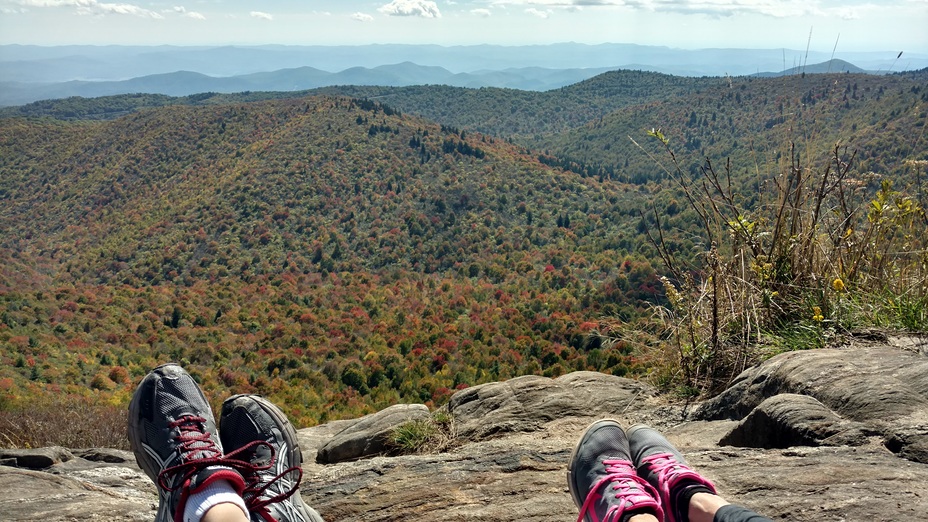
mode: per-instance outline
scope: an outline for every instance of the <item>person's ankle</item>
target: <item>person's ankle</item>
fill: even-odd
[[[720,496],[706,492],[697,492],[690,497],[688,509],[688,514],[689,522],[713,522],[715,514],[721,507],[730,504]]]
[[[236,503],[220,503],[209,508],[200,519],[200,522],[227,522],[231,521],[240,522],[248,522],[249,518],[247,511],[243,511],[240,505]]]
[[[627,522],[656,522],[659,520],[656,515],[652,512],[640,512],[634,514],[628,518],[627,517]]]
[[[221,505],[226,506],[233,506],[242,511],[247,519],[248,511],[240,492],[228,479],[217,479],[209,482],[188,496],[183,511],[183,521],[202,522],[213,507]],[[215,513],[211,519],[216,520]]]

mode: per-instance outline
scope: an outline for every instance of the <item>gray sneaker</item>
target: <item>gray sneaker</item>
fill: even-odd
[[[322,517],[305,503],[299,493],[299,486],[302,476],[302,456],[294,428],[282,411],[269,401],[259,396],[244,394],[232,396],[223,403],[220,418],[220,437],[228,459],[239,459],[249,463],[254,471],[245,475],[247,487],[243,495],[251,513],[251,521],[256,522],[323,522]]]
[[[654,514],[659,521],[663,519],[662,509],[657,499],[657,493],[650,485],[637,475],[631,461],[628,444],[625,433],[619,423],[610,419],[604,419],[590,425],[575,448],[570,458],[567,477],[570,493],[580,512],[579,520],[590,522],[618,522],[630,514],[639,512]]]
[[[631,456],[638,473],[643,478],[658,491],[665,513],[665,522],[676,522],[687,519],[685,515],[687,507],[677,501],[685,489],[695,487],[716,495],[716,489],[712,483],[691,469],[680,452],[656,430],[645,425],[638,424],[631,427],[626,432],[629,442]]]
[[[207,400],[191,376],[177,364],[166,364],[156,368],[144,378],[134,393],[129,406],[128,437],[137,462],[158,487],[159,501],[156,522],[172,522],[181,518],[188,496],[217,480],[226,479],[239,492],[244,491],[245,483],[241,473],[225,464],[213,414]]]

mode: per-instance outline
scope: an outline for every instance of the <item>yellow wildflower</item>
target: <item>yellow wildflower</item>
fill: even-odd
[[[812,318],[814,322],[822,322],[824,318],[821,308],[817,306],[813,307],[813,309],[814,314]]]
[[[837,292],[844,292],[845,290],[845,285],[842,279],[840,278],[835,278],[832,283],[832,288]]]

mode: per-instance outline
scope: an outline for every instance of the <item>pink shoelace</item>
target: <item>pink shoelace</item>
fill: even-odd
[[[657,491],[649,484],[638,476],[630,461],[623,460],[603,460],[607,474],[592,486],[580,511],[577,522],[582,522],[587,514],[593,522],[619,522],[624,514],[628,509],[649,508],[655,511],[658,520],[663,520],[663,512],[657,500]],[[606,496],[607,488],[611,489],[612,494],[618,502],[610,502],[607,511],[600,520],[594,506],[598,501]]]
[[[682,481],[691,481],[705,486],[714,492],[716,491],[714,485],[686,465],[679,462],[672,453],[658,453],[642,458],[642,464],[650,465],[650,469],[657,477],[657,489],[663,506],[671,513],[671,491]]]

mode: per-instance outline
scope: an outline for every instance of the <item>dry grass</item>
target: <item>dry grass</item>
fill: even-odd
[[[429,418],[411,421],[403,424],[394,429],[390,436],[390,441],[399,454],[410,454],[439,453],[446,450],[452,446],[455,440],[453,418],[445,409],[434,411]]]
[[[836,144],[828,160],[819,166],[807,165],[792,146],[772,182],[771,198],[752,208],[745,208],[731,186],[732,168],[729,163],[719,170],[707,159],[698,177],[686,175],[661,131],[651,131],[651,136],[661,141],[671,159],[671,169],[666,169],[699,219],[707,249],[697,261],[677,258],[666,242],[660,216],[655,209],[656,230],[649,234],[668,271],[662,280],[670,306],[656,308],[646,348],[650,359],[666,361],[654,371],[664,386],[682,390],[688,395],[720,392],[746,367],[778,351],[822,347],[854,327],[877,325],[919,330],[928,328],[928,257],[924,232],[928,219],[918,200],[893,189],[887,180],[874,195],[850,175],[854,156]],[[627,332],[609,332],[611,337],[628,338]]]
[[[28,404],[12,404],[0,410],[0,447],[17,448],[35,448],[51,446],[61,446],[69,448],[84,448],[99,447],[128,449],[127,428],[127,408],[99,402],[89,397],[63,396],[59,398],[43,398]]]

